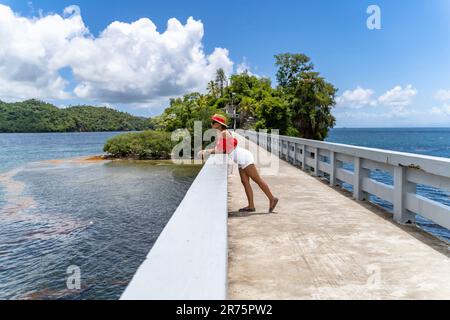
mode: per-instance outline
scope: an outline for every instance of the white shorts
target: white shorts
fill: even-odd
[[[230,155],[231,159],[237,164],[238,164],[239,169],[244,169],[251,165],[255,163],[254,158],[251,152],[243,148],[239,147],[237,147]]]

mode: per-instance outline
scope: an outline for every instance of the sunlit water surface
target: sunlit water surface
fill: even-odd
[[[0,160],[3,160],[0,175],[0,299],[117,299],[121,294],[181,201],[199,171],[200,166],[180,166],[161,161],[137,162],[124,161],[116,162],[87,162],[75,157],[100,154],[105,140],[116,133],[80,134],[0,135]],[[81,290],[69,290],[67,283],[74,270],[81,270]],[[46,161],[61,158],[65,160]]]

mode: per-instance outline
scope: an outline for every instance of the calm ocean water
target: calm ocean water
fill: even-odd
[[[117,133],[71,133],[67,134],[0,134],[0,299],[117,299],[121,294],[182,199],[199,171],[200,166],[176,166],[167,162],[116,162],[110,163],[98,162],[86,163],[73,158],[83,156],[101,154],[104,141]],[[81,273],[81,290],[67,290],[67,271],[70,266],[78,266]],[[66,159],[61,161],[44,161],[53,159]]]
[[[434,156],[441,157],[450,158],[450,128],[391,128],[389,129],[333,129],[327,141],[331,142],[383,149]],[[450,206],[450,193],[426,186],[418,185],[417,189],[417,193],[445,205]],[[418,216],[416,218],[418,226],[446,241],[450,243],[450,231],[437,225],[422,217]],[[371,173],[371,177],[381,182],[391,185],[393,184],[392,177],[388,174],[381,172]],[[371,197],[371,201],[375,202],[391,212],[393,205],[375,197]],[[346,166],[350,170],[354,169],[350,166]],[[352,186],[346,186],[350,191]]]

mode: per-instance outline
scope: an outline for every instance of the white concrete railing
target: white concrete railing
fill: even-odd
[[[450,159],[391,151],[310,140],[284,136],[280,136],[259,132],[238,130],[237,133],[295,165],[301,166],[303,170],[312,170],[316,176],[327,176],[331,186],[339,186],[344,182],[353,186],[353,195],[356,200],[367,200],[370,194],[393,204],[394,220],[401,223],[414,222],[416,213],[450,230],[450,207],[417,194],[415,187],[419,184],[450,192]],[[393,186],[375,180],[370,177],[370,171],[383,171],[389,173],[393,179]],[[344,162],[353,165],[354,171],[343,169]]]
[[[226,299],[227,291],[227,261],[228,257],[227,246],[227,156],[217,155],[210,157],[188,191],[183,200],[159,237],[145,260],[139,268],[120,299],[124,300],[221,300]]]

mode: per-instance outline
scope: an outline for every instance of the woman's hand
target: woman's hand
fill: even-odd
[[[205,158],[209,156],[210,155],[215,153],[215,149],[207,149],[203,150],[198,153],[198,157],[201,158]]]
[[[201,159],[203,159],[203,158],[205,154],[205,151],[207,150],[202,150],[198,152],[197,157]]]

